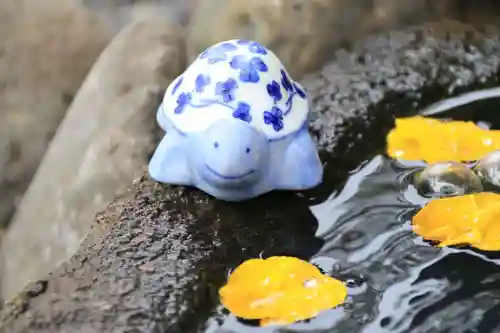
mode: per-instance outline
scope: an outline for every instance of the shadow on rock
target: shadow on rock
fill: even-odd
[[[144,177],[138,184],[135,192],[112,205],[102,216],[120,215],[116,221],[100,220],[77,255],[54,272],[48,282],[40,282],[30,285],[22,295],[8,304],[2,321],[15,332],[103,332],[113,327],[112,332],[124,332],[134,327],[151,332],[192,332],[206,320],[218,303],[218,289],[225,283],[229,270],[250,258],[277,254],[292,255],[307,259],[320,249],[323,243],[315,237],[317,223],[304,201],[290,193],[274,193],[239,205],[220,202],[197,190],[178,187],[162,186]],[[21,321],[10,322],[23,312],[27,312]],[[43,292],[32,292],[44,285]],[[48,307],[37,308],[43,303],[52,305]],[[28,315],[35,308],[36,316]]]

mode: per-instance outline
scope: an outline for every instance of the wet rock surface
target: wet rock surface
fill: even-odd
[[[40,6],[38,1],[24,0],[25,1],[5,0],[0,5],[0,228],[5,228],[19,201],[30,182],[62,118],[90,68],[108,42],[110,37],[99,21],[76,1],[47,0]]]
[[[155,122],[155,115],[165,87],[185,68],[185,47],[180,27],[161,20],[141,20],[128,25],[106,48],[90,72],[74,100],[59,128],[3,240],[2,249],[2,294],[7,300],[22,289],[25,284],[50,272],[61,262],[74,254],[81,241],[86,235],[96,213],[106,207],[122,187],[128,186],[141,172],[141,167],[146,164],[161,134]]]
[[[128,332],[133,329],[146,332],[189,332],[204,321],[216,304],[217,296],[217,286],[224,283],[228,266],[236,266],[243,257],[256,257],[262,252],[277,248],[286,253],[294,253],[300,257],[307,258],[320,248],[322,242],[314,237],[315,221],[305,204],[299,199],[288,193],[238,205],[228,204],[216,201],[196,190],[162,186],[144,178],[139,181],[136,190],[114,205],[98,218],[99,222],[94,225],[91,238],[83,245],[82,250],[48,279],[28,287],[28,294],[33,295],[32,289],[43,286],[40,296],[33,304],[24,294],[13,301],[5,313],[10,313],[2,324],[15,332],[27,330],[54,332],[64,331],[79,332]],[[42,295],[52,295],[48,312],[37,314],[32,322],[11,321],[18,311],[33,309],[45,303]],[[267,207],[270,201],[275,207]],[[67,327],[69,317],[72,324]],[[102,238],[93,243],[101,234]]]
[[[495,85],[497,79],[495,75],[500,63],[500,58],[496,53],[499,49],[497,28],[491,25],[477,28],[454,21],[445,21],[441,23],[431,23],[409,30],[392,31],[386,34],[374,35],[354,44],[349,51],[343,50],[334,53],[335,61],[324,66],[320,72],[305,77],[302,81],[307,87],[316,109],[313,115],[312,127],[318,134],[318,144],[327,151],[332,151],[338,138],[345,130],[339,123],[361,123],[366,120],[383,121],[388,112],[408,114],[417,109],[423,108],[422,101],[439,100],[451,94],[458,94],[466,90],[474,83],[485,86]],[[348,135],[363,136],[363,132],[352,132]]]
[[[25,291],[7,303],[1,317],[1,326],[5,332],[203,332],[206,320],[217,312],[218,297],[217,290],[224,283],[228,270],[242,261],[259,255],[284,254],[307,258],[318,252],[323,243],[321,236],[315,237],[317,223],[309,210],[309,205],[323,202],[345,179],[350,170],[383,146],[385,134],[393,124],[394,115],[412,114],[422,106],[463,90],[498,84],[500,44],[499,31],[494,27],[477,29],[454,22],[445,22],[372,36],[353,45],[351,49],[332,53],[333,60],[318,73],[305,77],[303,82],[310,95],[314,107],[312,127],[317,136],[326,166],[325,184],[301,195],[290,193],[273,193],[250,202],[231,204],[219,202],[196,190],[155,184],[145,177],[139,180],[131,191],[116,201],[97,218],[87,239],[76,254],[47,277],[27,287]],[[374,285],[374,289],[383,290],[398,279],[397,270],[409,269],[415,262],[410,246],[406,242],[406,250],[385,266],[371,262],[357,266],[358,270],[370,270],[374,280],[385,281]],[[372,303],[356,307],[345,328],[347,332],[361,332],[364,325],[374,318],[376,309]],[[352,232],[341,236],[343,242],[355,243],[361,237]],[[344,252],[324,248],[320,253],[328,252],[340,261]],[[429,251],[422,256],[433,259],[436,251]],[[371,290],[374,300],[378,297],[375,290]]]

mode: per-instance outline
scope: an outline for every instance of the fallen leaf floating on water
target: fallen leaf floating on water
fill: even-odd
[[[413,217],[412,224],[413,231],[427,240],[437,241],[439,247],[454,245],[466,244],[484,251],[495,251],[500,250],[500,223],[498,223],[500,216],[500,194],[486,192],[467,195],[437,199],[431,201],[424,207]]]
[[[488,153],[492,151],[500,148],[500,131],[483,129],[471,122],[459,121],[445,121],[419,116],[414,117],[396,119],[394,128],[389,132],[387,139],[387,152],[390,157],[399,159],[412,160],[421,160],[431,163],[449,161],[455,161],[457,162],[478,160]]]
[[[343,302],[347,295],[347,288],[342,282],[321,273],[317,267],[305,261],[292,257],[275,256],[264,259],[251,259],[245,262],[235,269],[230,276],[227,283],[219,292],[222,304],[237,317],[248,319],[259,319],[261,326],[275,324],[289,324],[314,317],[321,311],[333,308]]]

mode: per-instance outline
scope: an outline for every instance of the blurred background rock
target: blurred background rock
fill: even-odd
[[[0,229],[6,229],[50,144],[59,152],[68,149],[67,158],[74,156],[74,145],[67,144],[68,136],[52,141],[60,123],[87,75],[101,53],[117,33],[131,21],[159,19],[180,24],[185,30],[180,32],[188,49],[187,57],[191,60],[205,48],[214,43],[231,38],[247,38],[256,40],[271,48],[282,60],[294,77],[299,78],[305,74],[319,69],[326,60],[331,60],[334,48],[349,47],[351,41],[364,35],[382,30],[439,18],[452,18],[467,22],[488,20],[498,15],[500,6],[493,0],[468,1],[464,0],[273,0],[141,0],[1,0],[0,8]],[[39,172],[38,179],[53,180],[52,187],[63,186],[57,165]],[[35,236],[37,229],[53,229],[53,219],[41,217],[25,225]],[[17,237],[3,253],[4,257],[22,250],[30,240]],[[83,235],[67,234],[72,237],[63,241],[69,249],[75,248]],[[88,117],[82,117],[82,122],[97,123],[102,115],[89,112]],[[49,201],[51,196],[41,196],[36,206],[62,204]],[[149,125],[141,124],[135,133],[143,133],[155,121],[151,117]],[[14,281],[21,267],[6,274]],[[46,238],[47,245],[59,242],[57,238]],[[128,54],[120,54],[118,61],[127,62]],[[138,47],[148,47],[140,42],[141,34],[136,34]],[[120,117],[120,112],[111,112],[104,117]],[[124,85],[123,80],[115,82],[117,91]],[[106,197],[98,203],[103,209],[108,202]],[[96,199],[91,195],[82,193],[80,197]],[[88,186],[89,190],[100,192],[96,186]],[[181,49],[169,54],[184,54]],[[88,150],[92,152],[91,141],[89,136]],[[21,214],[34,220],[33,214]],[[16,234],[21,236],[24,232],[18,228]],[[138,54],[132,52],[131,58],[136,59]],[[102,180],[101,186],[106,186],[107,182]],[[113,119],[107,119],[107,123],[113,123]],[[153,110],[144,110],[149,115]],[[100,207],[92,206],[97,212]],[[88,181],[96,181],[91,176]],[[124,186],[130,185],[124,180]]]
[[[333,49],[340,46],[344,46],[354,39],[368,33],[373,33],[381,30],[420,22],[431,19],[448,17],[468,21],[484,18],[491,13],[490,9],[498,7],[493,0],[466,1],[462,0],[360,0],[356,1],[338,0],[149,0],[82,0],[91,8],[95,10],[106,25],[115,31],[134,18],[152,14],[159,15],[177,22],[187,27],[187,34],[191,60],[207,47],[220,41],[236,37],[254,39],[273,49],[288,67],[292,75],[301,76],[318,68],[326,60]]]
[[[92,65],[110,39],[111,35],[91,12],[85,10],[78,2],[62,0],[27,1],[23,0],[1,0],[0,6],[0,226],[5,227],[13,213],[13,209],[28,186],[33,175],[57,128],[73,98]]]

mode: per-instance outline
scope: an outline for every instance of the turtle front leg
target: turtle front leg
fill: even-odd
[[[288,146],[282,161],[274,161],[281,166],[276,176],[276,181],[275,188],[279,190],[303,190],[315,187],[321,183],[323,178],[323,167],[318,155],[317,149],[313,140],[307,128],[301,130]]]
[[[165,183],[177,185],[184,185],[188,186],[193,184],[193,181],[190,169],[188,165],[186,150],[186,145],[187,139],[174,131],[168,131],[158,146],[151,159],[149,165],[149,174],[154,180]]]

